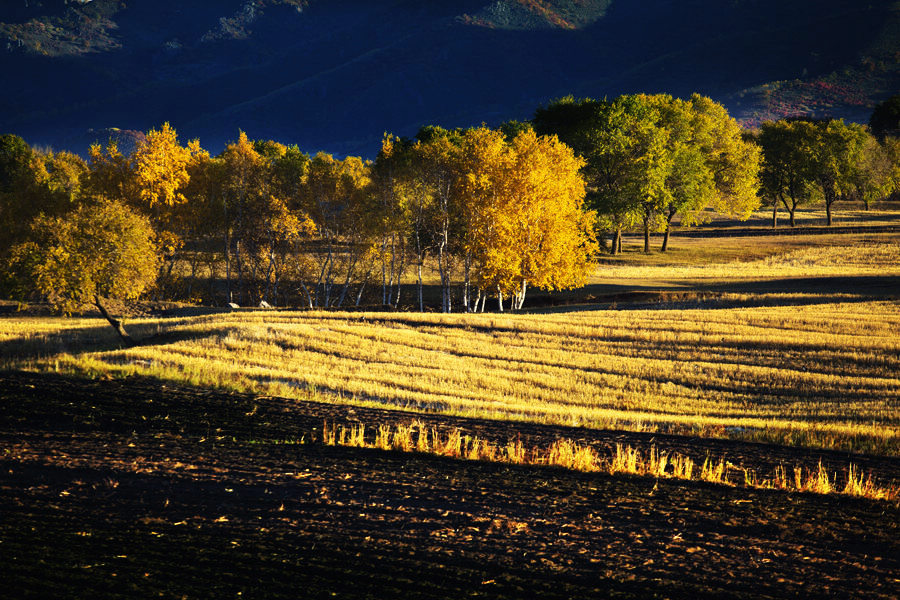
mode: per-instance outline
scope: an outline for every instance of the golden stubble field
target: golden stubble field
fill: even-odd
[[[241,311],[188,317],[131,320],[130,327],[146,343],[131,349],[118,348],[111,330],[100,319],[6,318],[0,321],[0,338],[7,365],[43,370],[121,376],[135,374],[198,385],[295,398],[311,398],[496,419],[736,438],[894,455],[900,454],[897,436],[900,425],[900,304],[894,299],[873,299],[858,294],[721,294],[713,304],[692,308],[661,304],[653,308],[578,306],[535,314],[465,314],[281,311]],[[884,243],[866,246],[803,249],[746,265],[758,276],[786,277],[796,272],[899,274],[898,244]],[[739,264],[706,266],[710,278],[740,271]],[[643,266],[618,274],[625,278],[663,267]],[[700,266],[669,271],[679,279]]]

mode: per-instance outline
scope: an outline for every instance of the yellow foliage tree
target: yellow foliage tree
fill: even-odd
[[[32,239],[13,249],[14,263],[21,272],[21,279],[28,281],[32,289],[45,297],[57,310],[71,312],[83,304],[94,303],[127,344],[133,344],[121,322],[111,317],[104,303],[104,298],[135,300],[155,281],[159,260],[154,244],[154,233],[148,219],[120,202],[102,199],[79,207],[60,217],[38,216],[32,226]]]
[[[307,177],[301,193],[301,210],[315,225],[317,247],[302,263],[310,267],[300,282],[310,306],[340,306],[345,300],[362,258],[368,255],[377,225],[369,211],[371,196],[371,164],[358,157],[350,157],[340,160],[327,153],[319,153],[310,160]]]
[[[148,132],[144,140],[139,144],[132,155],[134,184],[137,188],[140,200],[151,210],[160,206],[169,207],[187,200],[182,192],[189,180],[188,167],[191,161],[192,153],[201,151],[198,140],[191,141],[188,147],[182,147],[179,143],[176,131],[166,121],[159,130],[153,129]]]
[[[554,136],[538,136],[530,129],[519,132],[509,144],[500,132],[481,127],[467,132],[464,137],[466,241],[466,250],[471,260],[474,282],[481,291],[496,290],[501,311],[504,294],[511,296],[513,309],[521,308],[529,285],[548,290],[559,290],[583,285],[592,267],[597,245],[593,230],[594,214],[584,210],[585,184],[579,172],[584,162]]]

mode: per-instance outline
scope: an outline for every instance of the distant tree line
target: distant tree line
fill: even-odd
[[[779,207],[787,210],[791,227],[796,226],[795,215],[798,207],[815,203],[825,205],[827,225],[832,225],[835,202],[847,200],[861,202],[868,211],[872,202],[888,197],[900,187],[900,139],[885,135],[880,140],[862,125],[835,120],[784,119],[779,121],[763,123],[755,139],[763,153],[760,193],[772,207],[772,228],[776,227]]]
[[[17,298],[42,297],[64,312],[90,301],[106,314],[103,298],[203,299],[208,302],[303,304],[310,307],[338,307],[369,302],[426,309],[425,279],[430,268],[438,275],[441,310],[482,311],[489,296],[501,310],[521,308],[528,288],[559,290],[583,285],[603,244],[613,253],[621,251],[623,231],[643,231],[645,251],[650,251],[650,232],[665,232],[661,250],[666,251],[673,220],[687,226],[703,222],[719,212],[745,219],[765,201],[773,206],[773,226],[780,206],[788,211],[793,226],[796,207],[816,201],[824,203],[830,224],[834,202],[852,199],[868,205],[898,189],[900,158],[889,109],[877,137],[864,127],[839,121],[790,120],[764,124],[759,132],[745,132],[721,105],[697,94],[684,101],[667,95],[637,94],[606,100],[563,98],[538,109],[531,122],[453,130],[428,125],[410,140],[386,134],[375,161],[307,153],[271,140],[250,140],[244,133],[213,157],[195,140],[182,145],[168,123],[148,132],[131,153],[123,154],[114,142],[91,147],[87,161],[73,153],[35,150],[14,134],[0,137],[0,293]]]

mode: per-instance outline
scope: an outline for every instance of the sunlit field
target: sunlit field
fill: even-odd
[[[881,239],[871,237],[847,246],[845,239],[841,245],[804,245],[797,247],[781,245],[780,252],[747,260],[735,260],[710,264],[692,264],[676,266],[667,264],[614,264],[598,269],[595,278],[599,280],[630,279],[653,279],[746,280],[794,277],[830,277],[837,276],[900,275],[900,245],[894,236],[886,236]],[[747,238],[739,238],[733,245],[735,249],[741,250],[752,255]],[[757,244],[756,251],[763,255],[766,249],[765,244]],[[696,240],[681,240],[682,245],[691,241],[697,246]],[[826,242],[834,240],[820,240]]]
[[[7,318],[0,321],[5,359],[17,357],[32,369],[117,375],[141,374],[187,383],[289,397],[323,399],[492,418],[606,428],[693,433],[898,455],[900,374],[900,304],[893,301],[838,302],[806,298],[794,306],[791,296],[771,296],[771,307],[671,310],[576,310],[558,314],[474,315],[260,311],[227,313],[186,318],[132,321],[131,329],[149,342],[133,349],[120,349],[105,323],[96,319]]]
[[[128,329],[141,344],[125,350],[104,319],[8,315],[0,320],[0,367],[112,376],[142,375],[185,383],[269,395],[519,421],[770,441],[801,446],[900,455],[900,304],[896,282],[900,280],[900,235],[892,231],[861,234],[698,238],[673,238],[673,251],[641,257],[635,253],[602,261],[586,291],[569,293],[566,306],[543,305],[518,313],[448,314],[405,312],[355,312],[240,309],[230,312],[198,309],[176,312],[177,317],[129,320]],[[675,299],[633,303],[603,300],[603,291],[677,290]]]

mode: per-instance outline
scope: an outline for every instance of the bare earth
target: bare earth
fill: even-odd
[[[98,380],[9,372],[0,374],[0,562],[4,597],[344,598],[579,597],[670,598],[899,597],[900,586],[900,508],[894,504],[834,495],[797,494],[672,480],[580,473],[545,467],[521,467],[304,443],[323,422],[409,423],[410,414],[169,386],[147,379]],[[779,464],[844,468],[851,460],[886,483],[900,481],[900,460],[725,441],[423,416],[424,422],[497,441],[520,437],[532,446],[564,437],[606,448],[618,442],[679,451],[701,460],[709,453],[765,474]]]

